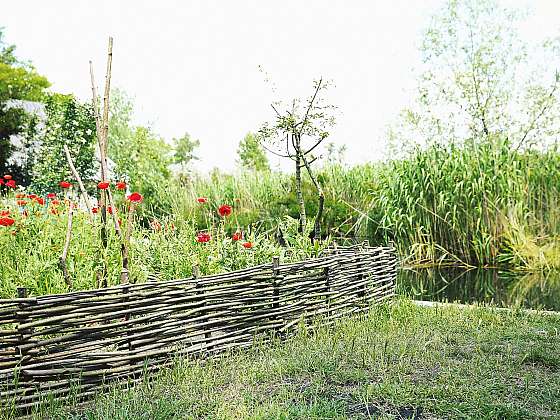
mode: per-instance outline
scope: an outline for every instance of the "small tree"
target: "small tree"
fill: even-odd
[[[237,152],[239,157],[239,162],[244,168],[259,171],[269,171],[270,169],[268,159],[262,145],[260,144],[259,139],[254,133],[248,133],[240,142]]]
[[[330,85],[321,78],[313,82],[313,93],[307,100],[293,99],[288,107],[279,102],[271,104],[275,114],[275,119],[273,123],[264,123],[259,132],[260,140],[270,144],[272,148],[265,148],[275,155],[291,159],[295,166],[295,176],[296,192],[299,208],[299,231],[304,233],[306,225],[306,218],[305,203],[302,188],[302,167],[306,170],[317,192],[318,198],[318,207],[313,230],[311,236],[312,240],[320,236],[320,223],[324,206],[324,192],[312,169],[312,164],[318,159],[312,154],[330,134],[328,130],[335,124],[335,118],[333,114],[334,106],[326,103],[323,94]]]
[[[186,133],[181,137],[177,138],[173,138],[173,147],[174,151],[173,156],[173,162],[179,166],[181,174],[185,174],[189,169],[191,162],[195,160],[199,160],[199,157],[195,155],[195,151],[200,145],[200,141],[191,139],[190,135]]]

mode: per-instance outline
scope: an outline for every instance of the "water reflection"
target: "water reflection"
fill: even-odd
[[[536,273],[522,274],[504,271],[484,269],[476,269],[468,270],[450,268],[445,269],[403,269],[399,272],[397,282],[397,292],[418,300],[447,301],[451,302],[472,303],[478,302],[485,303],[490,303],[500,306],[519,306],[527,308],[555,310],[560,311],[560,272]]]

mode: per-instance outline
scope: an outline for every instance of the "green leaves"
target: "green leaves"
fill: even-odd
[[[259,137],[252,133],[248,133],[240,143],[237,151],[241,165],[247,169],[259,171],[269,171],[270,169],[268,159],[262,146],[259,141]]]

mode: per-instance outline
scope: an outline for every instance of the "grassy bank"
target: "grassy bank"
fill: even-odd
[[[358,318],[344,320],[334,327],[319,329],[314,335],[301,330],[295,338],[271,346],[257,345],[252,350],[209,360],[205,363],[178,361],[174,369],[163,371],[151,380],[131,389],[114,389],[82,407],[48,407],[34,417],[106,419],[148,418],[153,419],[187,418],[254,419],[287,418],[389,418],[410,417],[415,413],[423,418],[475,418],[496,419],[555,418],[560,412],[560,317],[494,310],[490,308],[459,309],[451,307],[439,308],[418,308],[406,300],[390,305],[373,308],[370,313]]]

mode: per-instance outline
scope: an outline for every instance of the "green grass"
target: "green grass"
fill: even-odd
[[[302,328],[296,336],[283,343],[256,346],[250,350],[222,356],[202,362],[181,360],[171,369],[163,371],[133,388],[114,388],[83,406],[67,407],[50,406],[35,414],[35,418],[136,419],[181,419],[185,418],[244,419],[406,418],[415,414],[424,418],[520,419],[537,418],[560,418],[560,316],[538,315],[515,311],[501,311],[491,308],[458,309],[454,307],[420,308],[404,299],[393,304],[372,308],[367,315],[345,320],[331,328],[319,328],[314,334]]]

